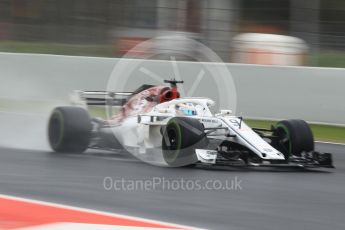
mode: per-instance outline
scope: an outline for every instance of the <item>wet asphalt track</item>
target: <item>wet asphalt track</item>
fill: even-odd
[[[89,208],[149,218],[212,229],[289,229],[344,229],[345,223],[345,146],[325,144],[317,144],[318,150],[333,152],[335,160],[336,169],[316,171],[296,171],[278,172],[267,170],[218,170],[183,168],[164,168],[148,165],[121,154],[110,154],[106,152],[90,151],[83,155],[61,155],[45,151],[0,148],[0,193]],[[209,179],[215,179],[223,181],[238,178],[241,182],[242,190],[200,191],[163,191],[159,189],[151,191],[107,191],[103,186],[103,179],[108,176],[114,178],[124,178],[128,180],[137,180],[144,179],[151,180],[155,177],[163,177],[167,180],[171,179],[199,180],[203,182]]]

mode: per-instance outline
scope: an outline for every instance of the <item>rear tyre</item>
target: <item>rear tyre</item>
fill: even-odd
[[[82,108],[78,107],[67,107],[58,107],[54,109],[50,117],[48,127],[48,135],[49,143],[52,149],[57,152],[69,152],[82,153],[87,149],[89,144],[92,126],[90,116],[86,110]]]
[[[165,161],[169,166],[176,167],[191,165],[197,162],[197,157],[195,153],[195,148],[205,148],[207,145],[207,140],[206,136],[204,132],[204,126],[198,120],[186,117],[175,117],[170,119],[163,131],[162,147],[163,153],[163,157]]]
[[[271,143],[275,148],[283,153],[286,159],[294,155],[300,157],[302,152],[307,152],[314,151],[314,138],[311,130],[309,126],[305,121],[301,120],[284,120],[279,122],[275,125],[273,135],[279,138]]]

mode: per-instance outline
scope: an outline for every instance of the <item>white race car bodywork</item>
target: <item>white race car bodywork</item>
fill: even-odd
[[[279,121],[269,129],[251,128],[243,121],[242,117],[233,116],[231,110],[222,110],[217,114],[213,114],[209,108],[215,103],[209,98],[180,98],[180,94],[177,89],[177,84],[184,82],[173,80],[164,81],[170,83],[170,87],[163,85],[143,85],[132,92],[82,91],[75,91],[71,98],[71,102],[74,106],[58,107],[54,109],[49,119],[48,130],[48,137],[50,145],[55,152],[82,152],[89,148],[111,150],[118,150],[125,149],[144,161],[161,163],[173,167],[198,164],[203,164],[225,166],[292,167],[333,167],[332,154],[315,152],[313,134],[307,122],[296,119]],[[90,106],[108,106],[106,119],[91,117],[88,110]],[[118,112],[113,114],[116,106]]]
[[[161,128],[166,125],[172,117],[180,116],[175,108],[179,104],[192,104],[196,110],[196,114],[188,117],[199,120],[204,125],[205,129],[215,129],[207,138],[226,140],[237,143],[249,149],[259,157],[264,160],[284,160],[284,155],[274,148],[242,121],[242,119],[231,115],[229,111],[222,111],[221,113],[214,115],[210,112],[209,106],[213,104],[212,100],[205,98],[183,98],[181,99],[176,99],[166,102],[158,104],[152,108],[151,112],[128,117],[119,124],[112,125],[111,128],[119,142],[126,148],[137,148],[139,152],[144,153],[149,149],[156,148],[161,148],[163,135],[162,137]],[[196,149],[195,152],[199,161],[204,163],[215,164],[218,151],[207,149]]]

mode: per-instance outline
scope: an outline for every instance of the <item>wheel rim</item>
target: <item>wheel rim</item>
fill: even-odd
[[[177,148],[178,141],[177,140],[177,133],[175,129],[172,129],[168,130],[168,138],[169,142],[168,149],[171,150],[176,150]]]
[[[284,126],[279,124],[276,128],[276,134],[279,138],[278,144],[279,144],[281,152],[282,150],[284,154],[285,152],[286,154],[286,156],[289,157],[292,155],[292,146],[289,133],[287,128]]]
[[[169,163],[174,162],[177,158],[179,155],[181,147],[181,135],[179,127],[175,122],[172,122],[170,126],[170,127],[167,128],[165,135],[165,139],[163,148],[165,149],[164,152],[164,159]]]

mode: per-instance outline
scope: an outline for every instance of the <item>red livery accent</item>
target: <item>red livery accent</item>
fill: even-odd
[[[45,203],[44,202],[34,201],[18,198],[3,196],[0,195],[0,229],[13,229],[46,225],[61,223],[72,223],[95,224],[121,226],[131,226],[153,228],[162,228],[177,229],[180,227],[163,223],[137,218],[105,213],[89,210]]]

